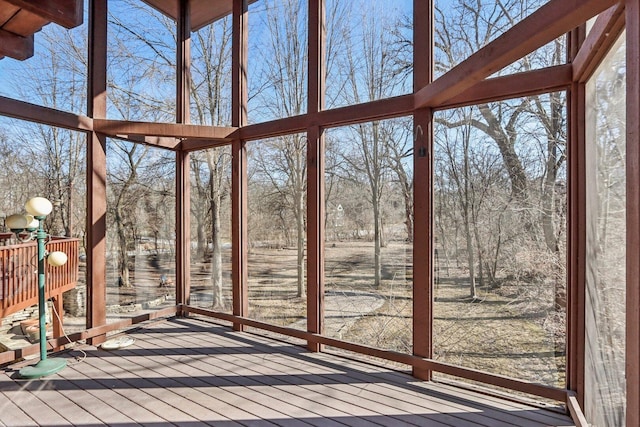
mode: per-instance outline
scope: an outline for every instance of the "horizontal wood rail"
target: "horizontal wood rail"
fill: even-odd
[[[34,240],[24,243],[0,247],[0,319],[4,317],[38,303],[37,252],[37,244]],[[79,240],[68,238],[55,238],[46,243],[46,250],[50,252],[59,251],[66,253],[69,260],[64,266],[53,267],[46,263],[46,298],[59,298],[65,292],[75,287],[78,281],[79,269]]]
[[[121,319],[115,322],[100,326],[69,334],[67,336],[55,337],[47,341],[47,349],[61,349],[68,344],[97,337],[102,336],[110,332],[121,330],[134,325],[147,321],[166,318],[175,316],[178,306],[173,306],[167,308],[142,314],[131,318]],[[23,348],[0,353],[0,366],[14,362],[27,356],[39,354],[39,344],[34,344]]]

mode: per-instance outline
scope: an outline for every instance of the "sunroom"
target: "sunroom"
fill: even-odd
[[[640,426],[640,121],[626,118],[640,117],[640,2],[636,0],[377,0],[372,2],[337,0],[58,0],[46,1],[0,0],[0,192],[2,203],[0,317],[0,425],[524,425]],[[57,368],[24,375],[45,361]],[[33,197],[47,198],[45,211],[37,210]]]

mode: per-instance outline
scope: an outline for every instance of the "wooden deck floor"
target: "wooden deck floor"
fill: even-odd
[[[405,374],[326,354],[309,353],[303,348],[251,334],[234,333],[228,328],[195,319],[173,319],[148,325],[131,333],[137,342],[127,349],[109,352],[86,346],[87,358],[81,362],[74,362],[75,352],[61,354],[69,359],[69,366],[59,373],[45,379],[28,381],[15,379],[15,366],[0,372],[0,426],[155,426],[310,426],[514,426],[525,427],[574,425],[569,418],[555,413],[441,384],[419,382]]]

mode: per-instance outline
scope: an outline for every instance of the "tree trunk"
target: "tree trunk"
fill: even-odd
[[[379,198],[376,194],[373,199],[374,225],[374,284],[376,288],[380,287],[381,283],[381,257],[382,237],[381,223],[380,212],[380,202]]]
[[[493,139],[497,144],[506,169],[509,175],[512,189],[512,194],[514,198],[520,201],[525,201],[528,197],[527,177],[522,163],[515,150],[514,144],[516,139],[509,136],[508,130],[504,130],[502,125],[487,104],[483,104],[478,107],[488,126],[479,128]],[[516,117],[522,109],[518,109],[512,116]]]
[[[477,224],[477,222],[474,215],[473,225],[478,257],[478,269],[479,285],[482,286],[484,285],[483,257],[483,253],[481,245],[481,241]],[[471,292],[475,293],[475,290]]]
[[[297,207],[296,211],[297,242],[297,296],[302,297],[306,295],[305,282],[304,283],[305,269],[305,238],[304,215],[304,193],[301,191],[297,191],[296,198],[297,198],[296,203]]]
[[[477,299],[475,277],[475,262],[474,257],[473,238],[471,233],[468,209],[468,204],[463,213],[464,219],[465,232],[467,253],[467,258],[468,262],[470,286],[470,298]]]
[[[117,232],[118,250],[117,265],[119,276],[118,285],[122,287],[129,287],[131,286],[129,274],[127,246],[127,241],[123,219],[123,214],[119,208],[116,208],[116,217],[115,219]]]
[[[211,234],[212,242],[211,272],[212,290],[212,301],[213,307],[225,307],[225,302],[223,293],[222,278],[222,258],[220,236],[220,212],[221,196],[220,191],[215,184],[215,181],[211,175],[210,180],[211,220],[212,230]]]

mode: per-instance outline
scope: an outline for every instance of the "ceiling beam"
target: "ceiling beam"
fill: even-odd
[[[521,58],[585,22],[592,17],[619,2],[615,0],[552,0],[517,24],[432,83],[419,90],[415,95],[415,107],[420,108],[443,104],[449,99]]]
[[[204,139],[216,141],[231,141],[234,133],[238,129],[233,127],[225,127],[207,126],[186,124],[141,122],[116,120],[94,119],[94,130],[109,136],[118,137],[122,138],[125,134],[129,139],[136,135],[178,138],[200,139]]]
[[[443,104],[432,107],[438,109],[444,109],[477,104],[540,94],[560,90],[565,90],[571,85],[573,73],[571,64],[557,66],[488,79],[479,82],[459,95],[452,98]]]
[[[175,149],[186,152],[202,150],[224,146],[228,146],[230,144],[228,142],[220,141],[216,141],[200,139],[190,139],[188,138],[181,141]]]
[[[142,144],[165,149],[174,150],[179,146],[180,140],[176,138],[168,137],[147,136],[139,135],[115,135],[110,137],[118,139]]]
[[[615,43],[625,26],[625,5],[622,3],[613,6],[599,15],[575,57],[573,63],[573,80],[580,82],[586,82]]]
[[[5,0],[5,1],[39,16],[51,22],[53,22],[69,29],[81,25],[83,21],[83,0]]]
[[[10,32],[0,29],[0,56],[7,56],[19,60],[24,60],[33,56],[34,52],[34,39],[33,35],[26,37],[20,36]]]
[[[91,118],[66,112],[5,97],[0,96],[0,115],[41,124],[69,129],[77,131],[91,131],[93,126]]]

